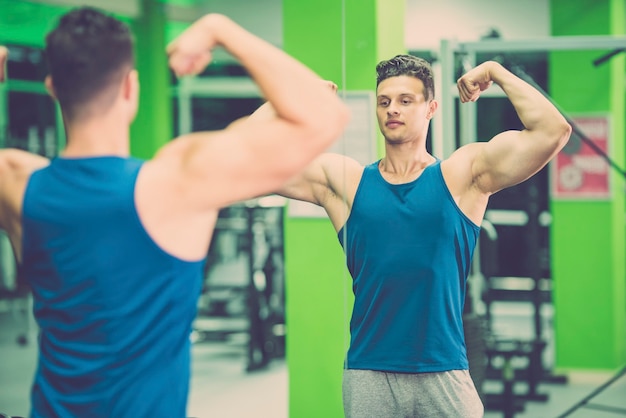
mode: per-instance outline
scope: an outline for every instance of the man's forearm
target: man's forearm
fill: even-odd
[[[294,122],[300,121],[307,122],[312,120],[312,116],[324,113],[330,120],[334,120],[333,112],[340,110],[343,105],[338,98],[329,98],[333,93],[328,90],[320,89],[318,84],[319,76],[296,60],[279,49],[248,32],[226,17],[219,15],[208,15],[199,22],[215,34],[218,42],[246,68],[261,90],[265,98],[271,103],[276,115]]]
[[[566,120],[547,98],[535,88],[503,67],[500,63],[493,62],[490,67],[490,71],[491,79],[502,88],[514,107],[521,121],[526,129],[530,131],[543,130],[562,130],[563,125],[567,124]]]

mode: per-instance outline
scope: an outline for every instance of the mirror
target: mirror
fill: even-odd
[[[350,340],[349,325],[353,301],[352,282],[338,236],[323,209],[313,205],[269,195],[222,209],[209,253],[204,286],[193,331],[194,368],[188,415],[203,416],[209,411],[226,416],[240,406],[253,405],[255,412],[277,417],[302,415],[302,409],[321,408],[317,416],[333,416],[341,410],[341,368]],[[405,50],[432,63],[435,72],[436,96],[441,105],[430,125],[426,150],[443,159],[461,144],[491,138],[496,132],[519,128],[519,121],[508,101],[496,91],[473,105],[460,105],[453,83],[467,66],[490,59],[503,60],[520,67],[548,92],[552,50],[531,47],[532,51],[469,48],[464,42],[496,42],[550,36],[550,1],[529,9],[523,2],[505,1],[480,15],[464,0],[447,0],[424,7],[424,1],[408,0],[404,3]],[[228,14],[244,27],[311,64],[321,76],[339,84],[338,93],[353,112],[350,126],[329,151],[350,156],[365,166],[383,156],[384,146],[376,119],[374,61],[369,59],[372,37],[358,31],[373,23],[361,18],[352,1],[336,1],[324,12],[296,0],[153,0],[166,11],[169,20],[163,29],[167,43],[201,14],[212,11]],[[494,195],[491,200],[472,269],[467,303],[473,311],[491,318],[493,330],[511,329],[501,318],[512,315],[505,299],[530,301],[532,312],[523,319],[527,338],[547,338],[542,367],[550,371],[556,358],[551,313],[544,313],[551,300],[551,174],[547,167],[527,182]],[[0,146],[25,149],[51,158],[65,143],[62,119],[40,83],[45,74],[41,48],[50,21],[76,2],[69,0],[19,2],[0,0],[0,43],[10,46],[9,82],[0,86]],[[238,118],[253,112],[263,101],[258,90],[232,56],[217,53],[213,64],[197,78],[169,80],[173,136],[192,131],[219,129]],[[3,336],[34,359],[33,327],[25,314],[29,307],[14,303],[17,295],[28,304],[17,287],[15,266],[4,236],[0,234],[0,317],[12,324]],[[31,373],[0,369],[0,387],[5,387],[1,376],[9,376],[21,395],[6,401],[0,392],[0,406],[8,405],[12,414],[25,414]],[[132,22],[150,0],[111,2],[93,1]],[[572,51],[577,70],[615,45],[609,44],[603,49],[594,45],[594,51]],[[602,192],[610,196],[607,169]],[[533,209],[537,222],[531,225],[528,210]],[[606,65],[593,75],[607,75]],[[572,70],[560,63],[562,75]],[[470,25],[458,16],[472,16]],[[499,371],[490,364],[484,373]],[[12,355],[16,347],[2,348]],[[601,276],[610,276],[613,272],[603,270]],[[592,89],[606,89],[608,82]],[[390,18],[381,11],[379,20]],[[392,52],[375,60],[391,58]],[[560,230],[559,240],[568,234]]]

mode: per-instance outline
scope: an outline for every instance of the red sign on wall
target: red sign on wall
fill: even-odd
[[[605,199],[610,197],[609,168],[608,162],[574,131],[571,136],[569,141],[552,162],[551,182],[552,186],[552,197],[557,198]],[[601,150],[608,155],[609,135],[609,121],[607,116],[581,116],[572,118],[573,122],[580,131]]]

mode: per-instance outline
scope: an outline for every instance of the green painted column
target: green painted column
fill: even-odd
[[[166,42],[166,29],[167,21],[163,3],[156,0],[141,0],[141,15],[134,21],[132,26],[135,37],[135,48],[136,66],[139,74],[140,88],[140,101],[138,114],[131,128],[131,155],[141,158],[151,158],[157,149],[169,141],[172,137],[172,99],[170,95],[170,76],[167,59],[165,52]]]
[[[603,200],[583,199],[569,200],[552,198],[551,205],[553,220],[551,231],[551,251],[554,288],[556,367],[560,369],[581,369],[614,370],[626,364],[626,262],[625,181],[617,171],[610,169],[611,197]],[[624,123],[626,113],[624,75],[626,71],[624,54],[615,57],[602,66],[594,67],[591,62],[607,51],[585,51],[553,52],[550,58],[550,89],[555,100],[570,114],[606,114],[610,117],[609,154],[622,168],[626,166],[626,135]],[[551,0],[552,32],[553,36],[588,35],[625,35],[626,13],[623,0]]]
[[[327,218],[296,218],[288,216],[285,222],[286,297],[287,317],[287,357],[289,376],[289,416],[300,418],[326,418],[343,417],[341,390],[343,362],[349,341],[349,321],[353,300],[350,277],[345,265],[345,258],[334,229]],[[378,61],[406,51],[404,43],[404,0],[321,0],[317,1],[283,0],[284,49],[318,73],[321,77],[336,82],[340,89],[340,95],[344,90],[375,91],[375,66]]]

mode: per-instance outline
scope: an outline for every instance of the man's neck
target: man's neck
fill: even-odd
[[[67,145],[63,151],[61,156],[70,157],[83,157],[107,155],[112,155],[124,157],[130,155],[129,132],[129,127],[123,123],[113,120],[105,118],[101,118],[67,124]]]
[[[435,161],[435,158],[429,154],[424,146],[414,143],[404,143],[396,145],[386,144],[386,152],[379,166],[381,171],[391,174],[401,176],[411,176],[411,174],[418,172]]]

